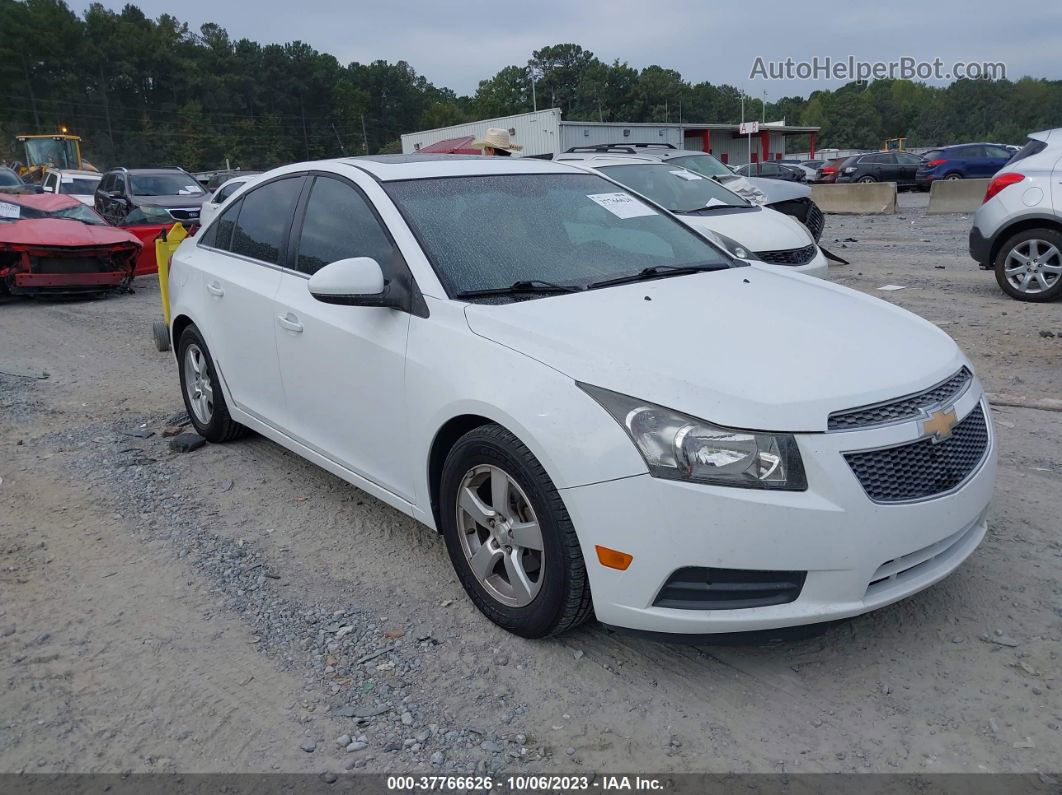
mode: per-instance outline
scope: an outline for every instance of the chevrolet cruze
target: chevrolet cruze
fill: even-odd
[[[290,165],[268,173],[230,196],[210,223],[176,250],[171,267],[172,333],[185,405],[198,432],[219,443],[253,429],[442,533],[460,582],[482,613],[511,632],[534,638],[571,629],[592,614],[607,625],[652,632],[697,634],[791,627],[857,615],[913,594],[950,574],[982,540],[996,471],[994,436],[986,400],[969,361],[940,329],[893,305],[776,265],[739,260],[668,213],[601,175],[534,159],[428,156],[382,156]]]

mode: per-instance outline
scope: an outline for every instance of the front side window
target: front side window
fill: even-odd
[[[572,287],[635,273],[647,267],[665,268],[698,265],[728,267],[736,264],[718,249],[674,219],[600,176],[585,174],[512,174],[389,182],[383,186],[410,225],[451,296],[460,292],[510,286],[514,282],[539,280]]]
[[[301,191],[304,179],[300,176],[269,183],[248,193],[242,200],[242,207],[232,234],[231,244],[228,248],[234,253],[272,264],[278,264],[282,244],[291,222],[295,205]]]
[[[639,165],[603,166],[599,170],[607,176],[675,213],[690,213],[715,206],[752,207],[750,203],[713,180],[685,169],[674,167],[669,164],[638,164]]]
[[[63,194],[76,195],[85,195],[94,193],[99,180],[91,178],[83,178],[70,175],[63,175],[59,180],[59,192]]]
[[[372,257],[385,269],[392,258],[393,246],[366,201],[353,187],[337,179],[318,177],[313,185],[307,205],[297,252],[296,268],[301,272],[311,275],[326,265],[342,259],[354,257]]]

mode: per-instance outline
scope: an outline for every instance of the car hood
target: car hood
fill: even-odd
[[[811,190],[809,186],[803,184],[781,180],[752,177],[746,178],[746,180],[766,195],[768,204],[791,200],[810,196]]]
[[[682,221],[695,229],[702,229],[725,235],[756,252],[785,250],[803,248],[815,242],[804,226],[789,216],[769,208],[756,206],[752,209],[719,210],[703,215],[678,215]]]
[[[81,248],[86,247],[113,246],[117,248],[132,246],[139,248],[142,244],[137,237],[124,230],[106,225],[91,225],[74,220],[58,218],[26,219],[11,223],[0,223],[0,245],[14,245]]]
[[[822,280],[785,272],[776,266],[758,265],[694,274],[501,305],[469,304],[464,312],[472,332],[541,362],[577,380],[646,400],[722,425],[747,429],[799,432],[825,431],[829,413],[894,398],[929,387],[954,373],[966,362],[955,343],[935,325],[888,303]]]

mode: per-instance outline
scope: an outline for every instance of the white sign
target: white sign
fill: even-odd
[[[743,135],[760,133],[760,122],[752,121],[754,122],[744,122],[740,124],[739,134]]]
[[[672,170],[668,173],[689,181],[702,180],[702,176],[686,170]]]
[[[657,215],[656,211],[647,205],[636,200],[629,194],[621,192],[605,193],[588,195],[588,198],[618,217],[623,219]]]
[[[0,202],[0,217],[5,218],[12,218],[16,219],[20,217],[20,206],[18,205],[4,202]]]

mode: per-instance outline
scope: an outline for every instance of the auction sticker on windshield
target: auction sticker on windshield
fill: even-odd
[[[4,202],[0,202],[0,217],[5,218],[20,218],[20,208],[18,205]]]
[[[657,215],[656,211],[650,207],[634,199],[630,194],[619,192],[588,195],[588,198],[618,217],[623,219]]]
[[[689,181],[702,180],[703,178],[701,175],[691,172],[683,170],[672,170],[668,173]]]

